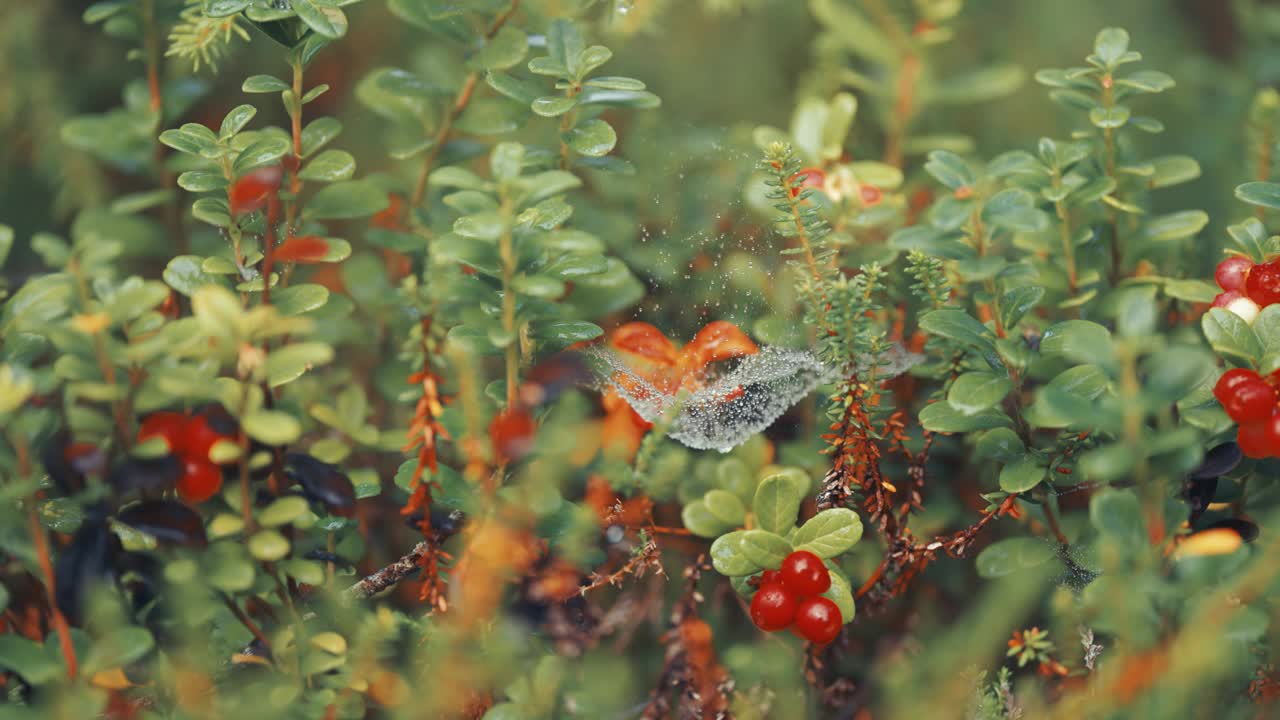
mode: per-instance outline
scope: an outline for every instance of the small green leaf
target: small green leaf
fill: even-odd
[[[723,575],[733,577],[750,575],[759,571],[762,567],[749,559],[743,551],[741,546],[745,531],[734,531],[721,536],[714,541],[709,552],[714,568]]]
[[[247,78],[242,85],[242,91],[249,93],[261,93],[280,92],[290,89],[289,85],[279,78],[269,75],[254,75]]]
[[[758,485],[753,501],[753,511],[757,526],[767,531],[779,534],[786,534],[795,525],[802,497],[796,490],[795,482],[777,473],[766,478]]]
[[[846,508],[831,508],[818,513],[803,524],[792,539],[796,549],[809,551],[822,558],[830,558],[844,553],[860,540],[863,532],[862,522],[855,512]]]
[[[947,401],[950,405],[966,415],[973,415],[999,404],[1008,394],[1012,387],[1012,383],[1008,378],[985,372],[968,372],[958,377],[948,391]]]
[[[793,549],[791,544],[781,535],[762,529],[752,529],[744,532],[740,542],[740,547],[742,551],[751,562],[760,567],[767,568],[779,568],[786,557]]]
[[[1041,539],[1026,537],[1018,537],[996,541],[979,553],[975,561],[975,565],[979,576],[988,579],[1000,578],[1022,570],[1038,567],[1053,558],[1056,553],[1052,544]]]
[[[1035,457],[1028,455],[1020,460],[1005,465],[1000,472],[999,479],[1000,488],[1005,492],[1012,494],[1025,492],[1032,489],[1044,480],[1047,470]]]
[[[707,492],[703,498],[703,502],[709,512],[724,524],[731,528],[741,526],[746,516],[746,507],[737,496],[725,490],[714,489]]]
[[[336,182],[326,186],[314,195],[303,211],[303,218],[316,220],[347,219],[366,217],[386,209],[390,202],[388,195],[378,184],[367,179]]]
[[[281,446],[289,444],[297,440],[301,434],[301,426],[297,419],[287,412],[263,409],[249,414],[241,419],[242,426],[249,436],[267,445],[274,446]]]
[[[322,285],[307,283],[294,285],[274,292],[272,296],[272,305],[283,315],[298,315],[324,306],[328,300],[330,294],[327,288]]]
[[[248,541],[248,551],[255,559],[265,562],[273,562],[281,560],[289,554],[290,548],[290,543],[283,535],[276,531],[268,529],[257,532]]]
[[[1205,336],[1214,350],[1221,354],[1230,356],[1255,366],[1265,350],[1256,332],[1241,318],[1231,311],[1221,308],[1212,308],[1201,318],[1201,325]]]
[[[356,165],[354,157],[346,151],[330,149],[324,151],[309,161],[299,173],[299,178],[306,181],[333,182],[350,179],[354,174]]]
[[[566,142],[577,153],[591,157],[599,157],[607,154],[616,146],[617,137],[613,128],[605,120],[591,119],[579,123],[566,134]]]
[[[1249,182],[1238,186],[1235,191],[1236,197],[1244,202],[1270,209],[1280,209],[1280,184],[1267,182]]]
[[[578,99],[562,96],[544,96],[536,99],[530,104],[530,108],[537,114],[544,117],[557,117],[566,113],[578,105]]]
[[[309,508],[306,499],[301,496],[294,495],[279,497],[257,513],[258,523],[265,527],[277,527],[288,524],[308,513]]]
[[[723,521],[709,510],[705,502],[701,499],[685,504],[682,508],[681,517],[684,527],[694,534],[702,537],[716,538],[726,531],[736,526],[737,524]]]

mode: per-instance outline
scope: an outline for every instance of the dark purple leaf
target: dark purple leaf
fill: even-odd
[[[203,547],[207,545],[207,539],[203,522],[199,514],[184,504],[169,500],[149,500],[129,506],[115,517],[120,522],[152,536],[160,542],[192,547]]]
[[[285,456],[284,465],[286,476],[299,485],[309,500],[323,504],[335,515],[348,517],[353,516],[356,502],[354,488],[350,480],[337,466],[324,462],[304,453],[290,453]]]
[[[56,601],[60,610],[74,626],[82,623],[86,599],[95,588],[114,586],[117,575],[115,565],[123,550],[119,539],[100,518],[91,518],[86,520],[76,532],[71,542],[58,557],[55,567]]]
[[[1230,472],[1238,466],[1242,459],[1242,453],[1236,443],[1230,442],[1218,445],[1206,452],[1202,464],[1195,470],[1190,473],[1189,477],[1194,480],[1201,479],[1217,478]]]
[[[1210,478],[1190,479],[1184,485],[1184,493],[1189,505],[1189,512],[1188,523],[1193,524],[1201,517],[1213,501],[1218,485],[1218,477],[1208,477]]]
[[[1236,532],[1242,539],[1246,543],[1251,542],[1257,538],[1260,532],[1258,526],[1251,521],[1240,518],[1228,518],[1213,523],[1202,529],[1206,530],[1224,528]]]
[[[156,458],[129,458],[116,465],[108,475],[107,481],[118,494],[125,494],[135,491],[146,493],[156,493],[174,487],[182,472],[182,463],[175,455],[166,455]]]

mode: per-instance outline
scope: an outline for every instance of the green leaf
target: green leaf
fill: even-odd
[[[617,137],[613,128],[605,121],[598,119],[591,119],[579,123],[566,134],[565,139],[568,145],[577,153],[591,157],[599,157],[607,154],[616,146]]]
[[[290,549],[290,543],[283,535],[274,530],[267,529],[259,531],[249,538],[248,545],[249,552],[255,559],[265,562],[273,562],[278,561],[288,556]]]
[[[1166,242],[1193,236],[1202,230],[1208,224],[1209,216],[1203,211],[1194,210],[1174,213],[1155,217],[1148,220],[1144,225],[1142,235],[1147,240],[1153,242]]]
[[[994,335],[986,326],[962,310],[951,308],[944,308],[927,313],[921,317],[919,323],[920,328],[931,334],[953,340],[964,345],[975,346],[984,348],[993,346]]]
[[[1094,126],[1105,129],[1111,129],[1123,127],[1129,120],[1131,113],[1128,107],[1121,105],[1110,107],[1096,107],[1090,110],[1089,115],[1090,121]]]
[[[1001,322],[1006,331],[1013,329],[1022,318],[1042,300],[1046,290],[1040,286],[1022,286],[1007,291],[1000,298],[998,305],[1001,317]]]
[[[786,557],[793,549],[791,543],[780,535],[763,529],[752,529],[744,532],[740,544],[741,550],[752,563],[764,568],[779,568]]]
[[[242,91],[249,93],[260,93],[281,92],[290,89],[289,85],[279,78],[269,75],[254,75],[247,78],[242,85]]]
[[[301,134],[301,151],[302,157],[309,157],[339,135],[342,130],[342,123],[333,117],[321,117],[307,124]]]
[[[388,195],[378,184],[368,179],[349,181],[341,181],[326,186],[314,195],[303,211],[303,218],[315,220],[349,219],[369,216],[386,209],[390,202]]]
[[[1114,356],[1113,342],[1110,331],[1097,323],[1081,320],[1068,320],[1052,326],[1045,331],[1041,340],[1041,353],[1047,356],[1060,356],[1079,363],[1110,361]]]
[[[746,516],[746,508],[742,501],[735,495],[725,490],[713,489],[704,494],[703,501],[708,511],[724,524],[731,528],[741,526]]]
[[[935,402],[922,409],[919,414],[919,420],[924,428],[934,432],[967,432],[1010,425],[1011,421],[1005,413],[994,409],[990,409],[971,414],[962,413],[947,402]]]
[[[1154,172],[1148,182],[1148,186],[1152,188],[1158,188],[1171,186],[1191,181],[1200,177],[1201,173],[1201,167],[1195,159],[1187,156],[1166,156],[1154,159],[1151,162],[1154,168]]]
[[[1128,490],[1108,489],[1102,490],[1093,496],[1090,502],[1089,513],[1091,524],[1100,532],[1118,539],[1140,542],[1145,542],[1145,526],[1141,503],[1136,494]]]
[[[975,565],[979,576],[988,579],[994,579],[1010,575],[1016,572],[1037,567],[1054,558],[1056,554],[1053,544],[1041,539],[1026,537],[1017,537],[996,541],[979,553],[975,561]]]
[[[793,542],[797,550],[806,550],[822,558],[831,558],[844,553],[860,540],[863,532],[862,522],[855,512],[846,508],[831,508],[818,513],[804,523],[795,534]]]
[[[694,534],[702,537],[716,538],[726,531],[735,527],[739,524],[724,521],[710,510],[704,500],[700,499],[683,505],[681,512],[681,517],[684,527]]]
[[[1173,88],[1176,84],[1173,78],[1166,73],[1150,70],[1144,70],[1133,73],[1122,78],[1118,78],[1115,82],[1117,86],[1130,88],[1141,92],[1152,93],[1158,93]]]
[[[742,541],[746,531],[735,531],[721,536],[714,541],[709,552],[714,568],[723,575],[733,577],[750,575],[759,571],[761,566],[750,560],[742,550]]]
[[[241,131],[256,114],[257,110],[253,105],[243,104],[233,109],[225,116],[220,128],[219,139],[226,141]]]
[[[1006,427],[997,427],[984,432],[978,439],[974,454],[979,458],[995,460],[1001,462],[1009,462],[1022,457],[1025,453],[1025,446],[1015,431]]]
[[[537,114],[544,117],[557,117],[566,113],[578,105],[578,99],[562,96],[544,96],[536,99],[530,104],[530,108]]]
[[[126,625],[112,628],[96,639],[89,654],[84,660],[84,671],[89,674],[132,664],[147,656],[156,645],[150,632],[144,628]]]
[[[232,166],[233,176],[239,177],[257,168],[275,164],[286,154],[291,150],[289,140],[280,136],[272,136],[257,141],[243,149],[236,158]]]
[[[308,283],[294,285],[273,292],[271,300],[274,307],[283,315],[289,316],[301,314],[324,306],[329,298],[329,290],[322,285]]]
[[[948,391],[947,402],[954,408],[967,415],[973,415],[999,404],[1008,394],[1012,387],[1012,383],[1008,378],[985,372],[969,372],[958,377]]]
[[[61,665],[44,647],[15,633],[11,632],[0,635],[0,667],[11,671],[22,677],[26,682],[34,686],[49,682],[64,674]]]
[[[1019,460],[1005,465],[1000,472],[999,479],[1000,488],[1005,492],[1012,494],[1025,492],[1040,484],[1046,476],[1047,468],[1040,464],[1039,460],[1030,454]]]
[[[646,89],[645,83],[637,79],[627,77],[609,76],[601,76],[590,79],[583,84],[592,87],[611,90],[642,91]]]
[[[829,599],[836,604],[841,614],[842,623],[847,624],[854,620],[856,613],[856,607],[854,601],[852,588],[847,578],[839,568],[828,563],[828,568],[831,579],[831,587],[820,595]]]
[[[1009,188],[998,193],[985,202],[981,214],[983,221],[992,226],[1018,232],[1038,232],[1048,227],[1048,215],[1035,207],[1035,199],[1030,192],[1020,188]]]
[[[350,153],[340,150],[325,150],[307,163],[299,173],[299,178],[306,181],[331,182],[350,179],[355,173],[355,159]]]
[[[184,295],[190,296],[199,288],[205,285],[218,283],[216,279],[204,273],[201,267],[203,262],[201,258],[193,255],[180,255],[171,259],[162,274],[164,281],[175,290]]]
[[[926,171],[940,183],[952,190],[973,186],[976,180],[972,171],[964,161],[957,154],[944,150],[937,150],[930,153],[924,167]]]
[[[1121,28],[1105,28],[1098,33],[1095,39],[1094,55],[1107,67],[1113,67],[1125,59],[1128,52],[1129,38],[1127,31]]]
[[[1280,209],[1280,184],[1267,182],[1250,182],[1237,186],[1235,193],[1236,197],[1244,202],[1270,209]]]
[[[345,33],[347,25],[339,9],[328,7],[322,8],[317,4],[317,0],[292,0],[291,7],[300,19],[313,31],[327,38],[341,38]]]
[[[523,60],[528,50],[528,39],[525,33],[507,24],[473,56],[469,63],[470,67],[481,70],[503,70],[513,67]]]
[[[297,419],[287,412],[263,409],[249,414],[241,419],[242,427],[249,436],[267,445],[276,446],[281,446],[289,444],[297,440],[301,434],[301,426]]]
[[[308,513],[309,509],[308,502],[303,496],[291,495],[278,498],[257,513],[257,520],[263,527],[277,527],[289,524]]]
[[[1205,337],[1216,352],[1236,358],[1255,366],[1264,352],[1263,344],[1253,328],[1237,315],[1223,308],[1212,308],[1201,318],[1201,324]]]
[[[316,366],[326,364],[332,360],[334,352],[330,344],[319,342],[305,342],[301,343],[292,343],[283,347],[274,349],[269,353],[266,363],[266,372],[269,385],[275,387],[285,384],[299,377],[308,370]]]
[[[796,491],[795,482],[777,473],[766,478],[758,485],[753,501],[753,510],[757,527],[773,533],[784,534],[794,527],[803,497]]]

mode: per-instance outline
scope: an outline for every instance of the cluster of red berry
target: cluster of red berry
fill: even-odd
[[[1237,444],[1245,455],[1254,459],[1276,456],[1280,456],[1280,408],[1277,404],[1277,393],[1272,383],[1280,383],[1280,371],[1266,378],[1251,369],[1236,368],[1226,371],[1215,385],[1214,394],[1232,420],[1238,423]]]
[[[796,634],[811,642],[819,645],[829,643],[837,637],[843,625],[843,618],[837,605],[831,600],[820,595],[831,587],[831,575],[819,557],[809,551],[795,551],[786,557],[779,570],[766,570],[759,577],[759,587],[750,604],[750,615],[756,626],[770,633],[791,627]]]
[[[1280,259],[1257,264],[1242,256],[1232,256],[1222,261],[1215,270],[1215,280],[1223,291],[1215,297],[1212,306],[1226,308],[1251,324],[1263,307],[1280,302]]]
[[[233,440],[232,436],[218,431],[210,425],[209,419],[202,414],[188,415],[176,412],[164,411],[154,413],[145,418],[140,427],[138,440],[142,441],[155,437],[163,438],[170,452],[182,461],[182,471],[177,483],[177,491],[184,501],[194,504],[206,501],[221,489],[223,480],[221,468],[209,458],[210,449],[220,440]]]

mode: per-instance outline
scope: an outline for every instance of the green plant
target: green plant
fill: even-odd
[[[663,0],[103,0],[74,19],[56,2],[0,8],[0,127],[16,141],[0,151],[0,301],[0,713],[8,717],[478,718],[1055,717],[1262,717],[1275,711],[1276,492],[1280,430],[1280,236],[1274,236],[1277,10],[1259,1],[1198,10],[1232,30],[1240,50],[1207,63],[1188,22],[1156,0],[1120,6],[911,0],[839,0],[676,3]],[[1066,46],[1093,43],[1082,65],[1056,70]],[[1162,72],[1143,65],[1122,19]]]

